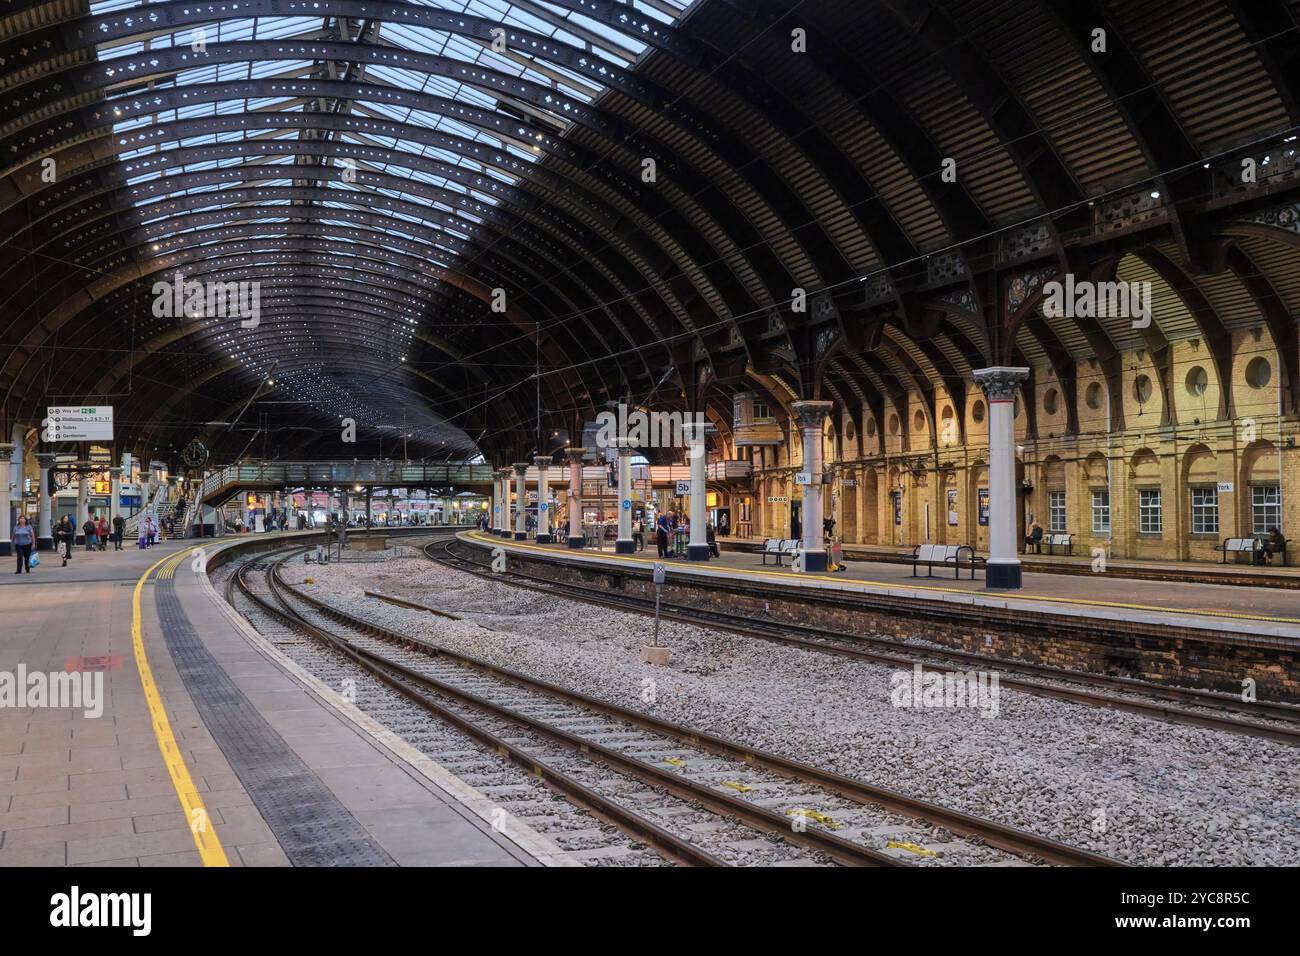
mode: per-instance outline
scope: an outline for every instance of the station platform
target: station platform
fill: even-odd
[[[5,622],[0,638],[0,866],[266,866],[543,865],[554,862],[559,849],[527,827],[493,827],[491,802],[307,675],[260,637],[218,594],[200,567],[216,550],[239,545],[240,540],[164,542],[155,548],[87,553],[78,548],[66,568],[50,553],[31,574],[0,573]],[[48,685],[68,687],[68,673],[82,681],[80,699],[37,695],[32,675],[48,675]]]
[[[723,548],[720,557],[701,563],[679,558],[662,559],[671,574],[739,581],[807,591],[811,599],[818,591],[847,592],[1020,611],[1037,619],[1047,614],[1111,621],[1121,621],[1218,634],[1245,641],[1262,639],[1276,646],[1300,649],[1300,610],[1293,592],[1269,586],[1226,587],[1211,583],[1131,579],[1108,563],[1106,572],[1067,575],[1042,572],[1035,561],[1024,562],[1024,589],[1013,591],[987,589],[980,569],[973,581],[967,568],[955,579],[952,568],[936,568],[931,578],[923,566],[914,578],[911,565],[892,560],[858,560],[846,554],[847,569],[841,572],[801,573],[763,561],[759,553]],[[515,541],[474,530],[459,537],[484,546],[505,548],[507,552],[530,553],[587,564],[651,569],[658,559],[650,537],[648,549],[632,555],[616,555],[612,550],[582,549]]]
[[[1300,589],[1300,566],[1279,564],[1256,566],[1238,559],[1225,562],[1183,561],[1163,561],[1108,557],[1106,561],[1106,574],[1112,577],[1192,583],[1202,583]],[[1077,547],[1073,554],[1063,552],[1051,553],[1045,545],[1041,553],[1032,551],[1018,555],[1025,570],[1051,574],[1091,574],[1094,559],[1087,548]],[[876,563],[906,564],[911,547],[846,543],[842,546],[846,561],[862,561]],[[758,553],[767,538],[727,536],[717,538],[721,550]]]

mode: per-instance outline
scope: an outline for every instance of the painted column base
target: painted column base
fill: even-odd
[[[539,534],[536,535],[535,542],[539,544],[548,544],[552,543],[553,539],[549,533],[545,534]]]
[[[0,556],[10,556],[14,554],[11,540],[0,540]]]
[[[986,588],[993,589],[1018,589],[1022,587],[1022,567],[1019,561],[1005,562],[995,562],[991,560],[986,563]]]
[[[828,557],[825,551],[821,549],[814,550],[804,550],[801,552],[802,556],[802,568],[804,572],[825,572],[828,568]]]
[[[55,546],[53,537],[37,537],[37,551],[53,551]]]
[[[512,537],[512,532],[506,530],[500,529],[496,529],[495,534],[500,537],[508,538]]]
[[[687,551],[688,560],[693,561],[708,561],[711,555],[708,544],[693,544],[688,544]]]
[[[526,532],[515,531],[512,538],[516,541],[526,541],[528,536]]]
[[[576,537],[570,536],[567,540],[567,546],[571,549],[580,549],[585,547],[585,538],[580,536]]]
[[[85,534],[77,534],[74,539],[74,545],[85,545]]]
[[[635,553],[635,540],[629,539],[618,539],[615,543],[615,554],[631,554]]]

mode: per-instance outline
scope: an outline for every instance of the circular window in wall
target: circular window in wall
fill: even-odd
[[[900,427],[900,422],[897,414],[891,414],[888,423],[889,431],[891,435],[898,435]]]
[[[1185,382],[1186,388],[1189,394],[1196,397],[1204,395],[1208,387],[1208,376],[1205,369],[1199,366],[1194,366],[1187,374]]]
[[[1266,387],[1271,379],[1271,367],[1268,361],[1262,357],[1255,357],[1248,364],[1246,368],[1246,379],[1248,386],[1258,389]]]
[[[1044,411],[1051,416],[1057,412],[1059,400],[1058,392],[1054,388],[1048,390],[1045,394],[1043,400]]]
[[[1101,408],[1102,398],[1102,388],[1099,383],[1093,382],[1087,388],[1085,392],[1085,400],[1088,407],[1095,410]]]
[[[924,413],[918,410],[914,416],[914,430],[919,433],[924,431],[926,427],[926,419]]]
[[[1141,374],[1136,377],[1133,387],[1134,396],[1139,403],[1144,403],[1150,400],[1152,393],[1152,386],[1151,379],[1146,374]]]
[[[982,423],[985,418],[985,406],[982,400],[976,400],[973,404],[971,412],[973,421],[977,423]]]
[[[877,431],[877,427],[873,417],[872,419],[868,419],[866,426],[866,432],[868,437],[875,437]]]
[[[846,427],[846,437],[848,441],[853,441],[856,436],[856,431],[854,423],[850,420]]]

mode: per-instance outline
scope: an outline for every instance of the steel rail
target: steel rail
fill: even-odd
[[[874,635],[858,635],[790,623],[767,623],[722,612],[663,604],[661,618],[736,633],[811,650],[882,664],[910,667],[919,662],[940,671],[956,672],[966,668],[935,659],[944,658],[983,668],[994,666],[1002,671],[1143,694],[1188,705],[1215,708],[1262,718],[1296,722],[1298,727],[1276,726],[1220,715],[1200,713],[1164,703],[1113,696],[1052,684],[1001,676],[1000,685],[1020,691],[1095,707],[1120,710],[1167,721],[1269,739],[1300,747],[1300,707],[1273,701],[1247,703],[1238,699],[1203,689],[1172,687],[1134,679],[1076,671],[955,650],[917,647]],[[632,596],[618,596],[580,585],[556,582],[520,571],[488,572],[480,564],[450,552],[455,541],[441,543],[447,558],[433,555],[429,544],[424,550],[426,557],[489,580],[507,579],[513,585],[632,613],[653,614],[653,601]],[[871,649],[860,645],[906,652],[908,656]],[[605,569],[605,573],[624,574],[620,569]]]
[[[673,738],[685,744],[829,790],[858,804],[879,806],[908,817],[921,820],[1020,856],[1029,856],[1060,865],[1121,866],[1125,863],[1016,828],[912,797],[673,722],[657,718],[454,651],[431,645],[356,617],[277,579],[280,587],[328,617],[386,641],[442,657],[533,690],[624,721],[638,727]],[[730,804],[750,805],[741,800],[722,795]],[[387,595],[375,595],[386,601],[393,600]],[[410,607],[415,602],[401,601]]]
[[[603,796],[561,771],[431,699],[419,690],[419,685],[456,697],[452,691],[400,665],[354,647],[346,640],[306,621],[286,604],[276,607],[251,590],[243,576],[250,560],[233,573],[227,585],[227,599],[233,604],[233,588],[237,586],[243,596],[269,615],[301,630],[342,654],[365,671],[414,703],[561,793],[571,802],[636,839],[645,841],[666,857],[680,864],[692,866],[726,866],[725,862]],[[274,581],[269,571],[268,581]]]

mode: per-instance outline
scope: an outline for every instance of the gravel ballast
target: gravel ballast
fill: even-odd
[[[394,630],[625,706],[1133,863],[1160,865],[1295,865],[1300,857],[1300,753],[1281,743],[1183,725],[1000,689],[995,717],[973,707],[916,708],[894,705],[910,672],[672,622],[662,622],[659,641],[672,649],[672,664],[659,668],[641,662],[641,647],[650,642],[650,619],[491,582],[417,558],[362,565],[285,565],[284,578],[295,585],[310,575],[309,594]],[[364,596],[370,589],[464,616],[457,621]]]

